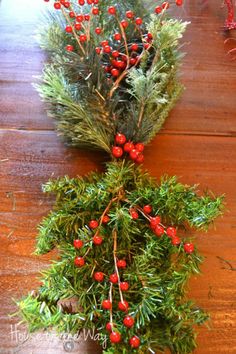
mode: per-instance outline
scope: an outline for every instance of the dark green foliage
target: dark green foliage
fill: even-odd
[[[110,321],[109,312],[101,309],[102,300],[109,298],[110,284],[109,275],[115,272],[113,253],[117,236],[117,248],[116,255],[118,259],[127,259],[127,268],[119,271],[121,280],[129,282],[130,289],[122,294],[130,306],[129,312],[135,319],[135,326],[128,331],[122,324],[124,313],[117,310],[116,305],[120,300],[118,285],[114,285],[112,290],[113,304],[113,320],[123,339],[119,345],[111,345],[108,339],[108,347],[104,353],[131,353],[128,341],[133,334],[138,335],[142,343],[137,353],[147,353],[149,348],[162,350],[167,347],[174,353],[182,354],[191,352],[195,346],[195,336],[192,324],[202,324],[208,316],[192,302],[186,299],[186,284],[191,274],[199,273],[199,265],[202,260],[196,249],[192,254],[186,254],[183,247],[187,239],[187,230],[190,225],[199,228],[207,227],[212,220],[221,213],[222,198],[212,198],[208,195],[198,196],[195,187],[189,187],[178,182],[175,177],[164,177],[159,185],[138,167],[125,161],[117,163],[108,163],[107,170],[104,174],[93,173],[84,179],[64,177],[47,183],[43,190],[57,195],[55,208],[41,223],[36,252],[42,254],[57,246],[60,253],[60,259],[56,261],[43,273],[42,285],[35,298],[31,295],[18,303],[22,317],[29,323],[29,330],[34,330],[53,326],[60,332],[74,333],[83,328],[95,328],[101,335],[108,336],[104,325]],[[178,227],[178,235],[183,239],[179,246],[172,245],[171,240],[166,234],[158,238],[149,227],[149,223],[140,210],[138,220],[133,220],[130,215],[130,208],[138,209],[150,203],[153,207],[152,215],[160,215],[165,226],[174,225]],[[90,219],[100,220],[108,205],[107,213],[111,219],[107,225],[100,223],[99,232],[104,240],[101,246],[95,246],[92,241],[95,232],[88,227]],[[78,297],[78,307],[76,313],[60,310],[57,305],[60,299]],[[81,268],[75,267],[74,260],[77,255],[85,257],[85,266]],[[105,282],[99,283],[93,279],[93,274],[98,271],[105,274]],[[78,238],[86,243],[82,249],[76,251],[72,241]]]
[[[103,149],[109,153],[114,141],[115,132],[121,132],[135,142],[141,142],[148,143],[158,132],[183,89],[177,78],[177,71],[181,57],[178,51],[178,43],[187,24],[177,20],[168,19],[161,16],[149,16],[146,11],[141,1],[118,2],[117,6],[120,19],[124,18],[126,9],[134,9],[136,15],[144,18],[143,33],[151,32],[154,36],[150,51],[144,51],[139,31],[130,23],[126,31],[128,47],[133,43],[139,43],[138,53],[142,58],[139,66],[128,69],[126,74],[114,91],[114,79],[108,77],[103,68],[110,63],[109,55],[97,55],[95,49],[103,39],[109,39],[109,43],[113,49],[125,53],[124,45],[113,40],[113,34],[120,29],[114,17],[107,14],[107,7],[116,2],[110,1],[103,1],[100,7],[101,15],[91,22],[90,41],[84,45],[85,51],[84,55],[75,39],[63,31],[67,21],[60,15],[51,15],[47,20],[49,29],[40,31],[40,40],[42,48],[48,50],[51,62],[45,68],[41,83],[37,87],[40,94],[44,101],[48,103],[48,109],[49,115],[56,119],[58,131],[70,145],[88,148]],[[94,34],[94,29],[98,26],[103,27],[103,34],[99,36]],[[65,47],[69,43],[76,47],[74,52],[66,52]]]

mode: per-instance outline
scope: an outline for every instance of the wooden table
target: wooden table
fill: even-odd
[[[186,91],[172,112],[162,131],[146,149],[145,166],[153,176],[159,177],[164,173],[179,175],[182,182],[191,184],[200,183],[200,190],[210,188],[217,194],[225,193],[227,205],[224,217],[219,218],[208,234],[198,233],[197,242],[201,252],[205,255],[206,259],[202,269],[202,276],[193,278],[190,284],[190,295],[211,314],[211,331],[203,327],[199,333],[197,354],[216,353],[236,353],[236,195],[235,191],[236,171],[236,94],[236,61],[229,61],[225,54],[224,41],[228,35],[222,31],[224,12],[220,8],[221,0],[185,0],[185,8],[175,8],[175,15],[191,21],[184,39],[186,56],[181,70],[182,80],[186,87]],[[50,209],[54,201],[41,193],[41,184],[50,178],[67,174],[71,176],[82,175],[94,169],[101,169],[102,154],[85,152],[65,147],[54,131],[53,122],[46,116],[45,108],[30,83],[37,80],[32,76],[40,75],[45,57],[34,39],[34,32],[38,25],[41,9],[47,6],[43,1],[21,0],[2,0],[0,4],[0,58],[1,62],[0,71],[1,86],[0,123],[0,238],[1,242],[0,253],[0,353],[39,353],[64,353],[61,343],[51,338],[40,337],[27,340],[23,343],[25,334],[24,329],[16,327],[16,319],[9,318],[7,314],[17,310],[11,298],[18,298],[37,287],[37,277],[39,270],[46,266],[52,254],[40,257],[33,256],[37,224]],[[96,353],[95,349],[84,349],[80,353]]]

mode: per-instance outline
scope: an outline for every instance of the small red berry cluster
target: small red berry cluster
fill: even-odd
[[[149,221],[149,225],[154,234],[158,237],[163,237],[161,236],[166,235],[171,238],[171,242],[173,246],[178,246],[181,244],[181,240],[177,235],[177,230],[176,228],[172,226],[166,227],[161,223],[161,218],[159,215],[151,216],[150,215],[152,212],[152,206],[150,205],[146,205],[142,208],[138,208],[140,207],[130,209],[130,214],[132,218],[132,219],[137,220],[139,217],[139,213],[140,213]],[[191,243],[184,243],[183,246],[185,253],[190,254],[194,252],[194,245]]]
[[[166,10],[170,7],[170,3],[166,1],[167,2],[163,2],[161,6],[157,6],[155,9],[155,13],[158,14],[159,14]],[[175,0],[175,4],[178,6],[182,6],[183,4],[183,0]]]
[[[127,141],[126,137],[125,135],[121,133],[117,133],[115,137],[115,144],[118,144],[112,147],[112,154],[115,158],[119,158],[123,156],[125,152],[127,155],[128,153],[129,158],[135,162],[140,164],[144,162],[144,157],[143,153],[144,149],[144,144],[139,142],[140,143],[134,143],[131,141]]]

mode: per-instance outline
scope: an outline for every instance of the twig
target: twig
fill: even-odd
[[[15,196],[13,192],[7,192],[6,194],[8,199],[9,198],[10,198],[12,202],[12,211],[15,211],[16,209],[16,201]]]
[[[113,283],[111,283],[110,286],[109,295],[109,299],[112,305],[112,297]],[[110,323],[113,328],[113,319],[112,312],[112,308],[111,306],[110,313]]]
[[[117,251],[117,230],[115,229],[113,229],[113,234],[114,246],[113,251],[114,263],[116,272],[118,279],[118,283],[120,298],[123,305],[124,301],[124,300],[122,292],[120,288],[120,277],[117,264],[117,259],[116,255]]]

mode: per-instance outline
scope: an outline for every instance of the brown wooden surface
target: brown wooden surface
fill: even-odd
[[[181,71],[186,90],[175,108],[172,112],[161,133],[146,150],[145,166],[153,176],[159,177],[164,173],[179,175],[182,182],[189,183],[199,183],[202,190],[208,187],[218,194],[226,193],[227,209],[224,217],[218,220],[208,234],[198,233],[197,240],[199,247],[206,258],[202,276],[192,279],[190,286],[192,297],[211,314],[211,330],[204,328],[199,331],[197,354],[218,353],[236,353],[236,273],[218,257],[229,261],[236,269],[236,195],[235,191],[236,165],[236,101],[235,97],[236,83],[236,61],[232,62],[225,57],[224,39],[228,37],[222,30],[225,12],[220,9],[221,0],[186,0],[184,9],[175,9],[175,14],[192,21],[184,38],[186,55]],[[44,55],[38,47],[33,34],[39,22],[40,10],[46,6],[42,0],[1,0],[0,5],[0,91],[0,241],[0,353],[45,354],[64,353],[62,342],[58,342],[53,336],[47,338],[43,335],[26,340],[24,329],[20,330],[17,335],[10,332],[17,320],[7,316],[16,309],[12,300],[36,288],[38,271],[47,265],[51,255],[40,257],[33,256],[37,224],[52,206],[53,201],[41,193],[41,184],[53,176],[84,174],[95,169],[101,169],[102,155],[80,151],[65,147],[53,130],[53,123],[45,114],[44,107],[32,86],[33,76],[41,73]],[[97,353],[96,349],[83,347],[78,353]]]

